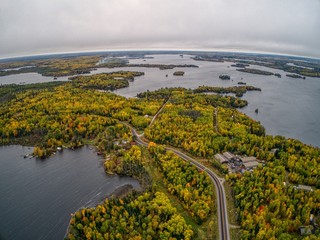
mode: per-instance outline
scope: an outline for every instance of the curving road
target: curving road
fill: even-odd
[[[225,193],[223,185],[224,179],[219,178],[216,174],[193,158],[185,154],[180,151],[170,147],[164,147],[168,150],[172,151],[183,159],[190,162],[194,165],[199,169],[206,172],[208,174],[215,186],[217,195],[217,208],[218,214],[219,230],[220,234],[219,235],[221,240],[230,240],[229,231],[228,218],[227,214],[226,201]],[[140,135],[137,133],[135,129],[130,126],[131,125],[126,124],[131,130],[134,137],[135,135],[135,140],[139,145],[148,146],[148,142],[145,141],[141,139]]]

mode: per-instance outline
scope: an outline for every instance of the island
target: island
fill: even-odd
[[[202,61],[217,62],[224,62],[224,60],[220,58],[212,58],[209,56],[198,56],[200,55],[193,57],[192,59],[196,61]]]
[[[177,71],[172,74],[175,76],[182,76],[186,73],[183,71]]]
[[[228,75],[219,75],[219,78],[222,80],[230,80],[230,76]]]
[[[222,94],[226,94],[233,93],[237,96],[235,97],[241,97],[248,91],[261,91],[261,89],[256,87],[250,86],[243,86],[225,87],[218,87],[204,86],[200,86],[192,91],[195,93],[208,93],[212,92]],[[245,101],[242,103],[246,105],[236,106],[242,108],[243,107],[247,105],[247,102]]]
[[[247,64],[241,63],[235,63],[237,64],[232,64],[231,67],[241,68],[245,68],[251,65]]]
[[[306,77],[295,74],[286,74],[287,77],[293,78],[297,78],[306,79],[304,78]]]
[[[241,82],[241,81],[236,84],[241,85],[246,85],[246,83],[245,82]]]
[[[244,68],[242,69],[236,69],[237,71],[249,73],[253,74],[268,75],[274,75],[274,73],[267,71],[257,69],[249,68]]]
[[[134,78],[140,76],[144,75],[144,72],[135,72],[118,71],[120,72],[103,73],[99,74],[95,74],[88,76],[80,76],[70,77],[69,80],[70,80],[76,85],[83,88],[89,88],[103,90],[108,90],[113,91],[120,88],[128,87],[129,85],[129,81],[134,81]]]
[[[281,74],[277,73],[273,74],[279,78],[281,78]]]

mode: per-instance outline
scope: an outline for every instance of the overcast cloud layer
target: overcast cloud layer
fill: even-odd
[[[191,0],[29,0],[0,0],[0,58],[15,56],[56,52],[126,49],[160,49],[220,50],[230,50],[256,52],[271,52],[316,57],[320,58],[320,0]]]

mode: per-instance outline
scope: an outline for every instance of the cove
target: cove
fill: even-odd
[[[102,201],[119,187],[128,184],[132,185],[136,189],[140,188],[138,181],[130,177],[110,176],[105,174],[103,166],[103,159],[97,155],[91,147],[85,146],[76,150],[70,150],[66,149],[62,153],[58,153],[47,159],[43,160],[32,158],[24,158],[24,155],[31,153],[34,148],[13,145],[0,147],[1,156],[0,157],[0,210],[1,214],[0,223],[0,239],[63,239],[67,229],[70,218],[70,214],[82,207],[92,207]]]

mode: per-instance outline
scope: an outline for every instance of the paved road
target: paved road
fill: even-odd
[[[185,154],[180,151],[170,147],[166,147],[167,150],[170,150],[185,160],[190,162],[196,166],[199,169],[206,172],[208,174],[215,186],[217,195],[217,208],[218,212],[219,230],[220,234],[219,235],[221,240],[230,240],[229,231],[228,218],[227,214],[226,201],[225,193],[223,185],[224,179],[219,178],[216,174],[193,158]],[[135,136],[135,140],[139,145],[148,146],[148,142],[145,141],[141,139],[139,134],[137,133],[135,129],[128,125],[126,124],[129,128],[130,127],[132,132],[133,136]]]

